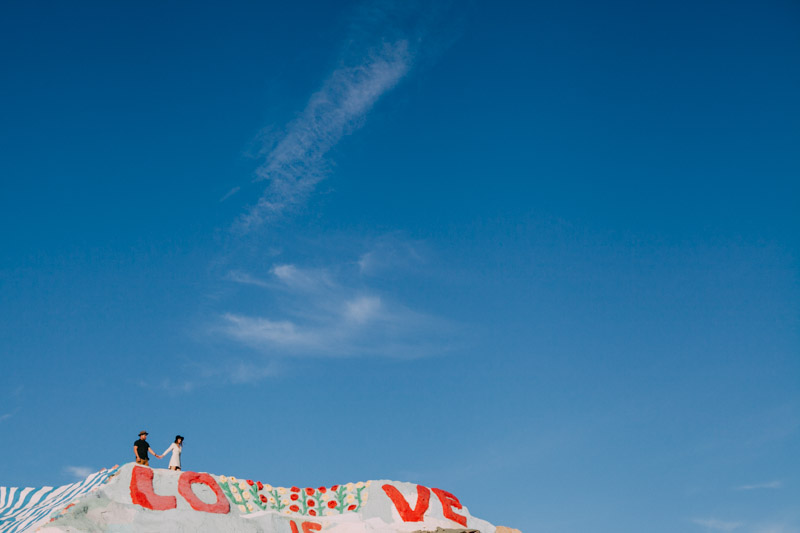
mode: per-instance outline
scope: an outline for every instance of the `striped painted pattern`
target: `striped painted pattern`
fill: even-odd
[[[118,471],[120,467],[116,466],[111,469],[104,469],[91,475],[85,480],[56,488],[52,487],[31,488],[5,487],[0,487],[0,533],[21,533],[27,531],[32,531],[37,527],[49,521],[50,517],[76,499],[92,491],[107,481],[109,477]]]

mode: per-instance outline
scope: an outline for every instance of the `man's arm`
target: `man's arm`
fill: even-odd
[[[138,450],[137,444],[136,446],[135,443],[133,447],[135,458],[138,459],[139,459]]]

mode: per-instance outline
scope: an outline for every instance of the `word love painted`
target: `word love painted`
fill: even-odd
[[[220,487],[211,475],[203,473],[189,472],[184,472],[179,476],[178,487],[178,492],[189,504],[193,510],[227,515],[230,511],[230,504]],[[152,469],[136,466],[132,470],[130,489],[130,493],[133,503],[152,510],[168,510],[177,508],[177,500],[175,496],[159,495],[155,493],[153,485],[154,473]],[[192,484],[203,484],[210,488],[216,496],[216,503],[206,503],[199,499],[192,489]]]
[[[418,522],[423,521],[424,516],[430,505],[430,496],[431,490],[437,496],[442,505],[444,517],[454,521],[466,528],[467,522],[466,517],[456,513],[453,509],[462,509],[463,507],[457,498],[452,494],[446,491],[436,488],[430,489],[421,485],[417,485],[417,501],[413,509],[400,491],[392,485],[386,484],[381,487],[393,503],[403,521],[408,522]]]

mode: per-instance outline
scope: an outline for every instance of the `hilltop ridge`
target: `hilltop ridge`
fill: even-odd
[[[472,516],[456,496],[444,490],[411,483],[386,480],[373,480],[326,487],[276,487],[264,482],[207,473],[158,469],[128,463],[92,474],[83,481],[60,487],[20,488],[0,487],[0,533],[18,533],[38,531],[45,533],[110,532],[184,532],[207,531],[222,532],[314,533],[322,530],[333,533],[383,533],[427,531],[485,533],[509,533],[516,532]]]

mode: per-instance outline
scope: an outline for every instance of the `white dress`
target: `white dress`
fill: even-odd
[[[171,451],[172,451],[172,455],[169,463],[169,467],[181,467],[181,462],[180,458],[182,450],[182,446],[177,444],[173,442],[170,446],[162,455],[165,455]]]

